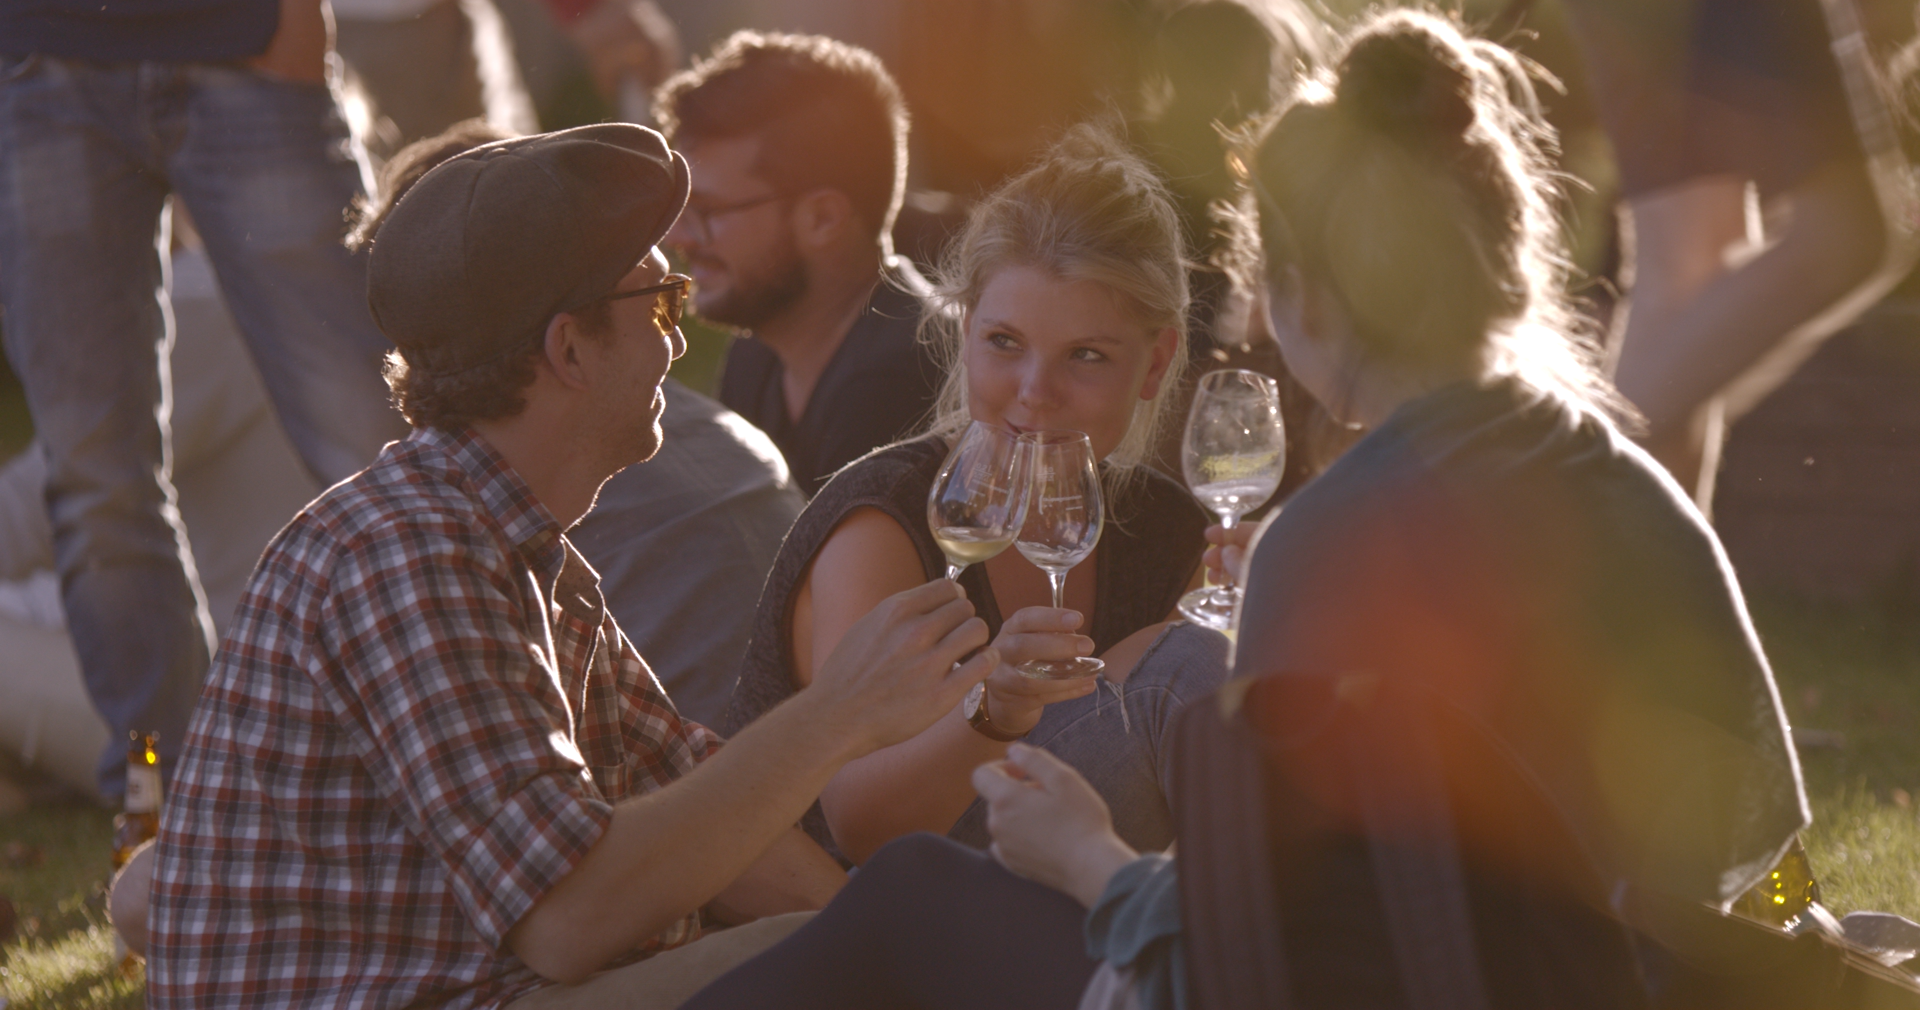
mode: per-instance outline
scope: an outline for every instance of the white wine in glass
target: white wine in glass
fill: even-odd
[[[1062,608],[1066,574],[1089,556],[1097,544],[1104,522],[1104,508],[1096,461],[1087,435],[1073,431],[1042,431],[1022,434],[1030,455],[1029,503],[1025,520],[1015,544],[1022,555],[1048,575],[1054,609]],[[1104,661],[1090,656],[1061,660],[1031,660],[1015,668],[1024,675],[1038,679],[1069,679],[1092,676],[1104,670]]]
[[[946,577],[956,580],[968,566],[989,560],[1011,546],[1022,525],[1027,505],[1027,447],[1012,432],[975,421],[957,438],[930,490],[928,506],[929,526],[948,563]]]
[[[1241,369],[1213,371],[1201,377],[1188,418],[1183,445],[1183,467],[1189,488],[1202,505],[1219,517],[1222,527],[1232,529],[1240,518],[1262,504],[1278,489],[1285,460],[1285,438],[1277,384],[1271,377]],[[1223,631],[1231,627],[1241,594],[1230,575],[1227,584],[1197,589],[1185,595],[1178,604],[1181,613],[1196,624]]]

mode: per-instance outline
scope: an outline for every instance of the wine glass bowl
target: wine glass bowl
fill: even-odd
[[[1028,504],[1028,446],[1012,432],[975,421],[956,439],[930,489],[928,505],[929,528],[948,562],[946,577],[957,580],[966,567],[989,560],[1011,546],[1023,523]]]
[[[1104,523],[1104,505],[1096,458],[1087,435],[1073,431],[1026,432],[1020,439],[1027,444],[1030,468],[1028,502],[1025,519],[1015,542],[1020,553],[1048,575],[1054,609],[1062,608],[1066,573],[1087,558],[1097,545]],[[1078,657],[1062,660],[1032,660],[1015,667],[1021,674],[1038,679],[1071,679],[1092,676],[1104,669],[1104,662],[1094,657]]]
[[[1232,529],[1241,517],[1264,503],[1278,488],[1285,461],[1285,438],[1277,384],[1272,378],[1242,369],[1208,372],[1199,381],[1184,433],[1182,459],[1188,487],[1203,506],[1216,515],[1225,529]],[[1241,593],[1230,577],[1226,584],[1197,589],[1183,596],[1178,607],[1182,614],[1194,623],[1221,631],[1230,628]]]

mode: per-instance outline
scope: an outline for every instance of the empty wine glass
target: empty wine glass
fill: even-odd
[[[1044,431],[1022,434],[1030,458],[1029,505],[1015,544],[1022,555],[1048,575],[1054,608],[1062,608],[1066,573],[1089,556],[1097,544],[1104,521],[1102,493],[1094,455],[1088,436],[1076,431]],[[1104,669],[1104,662],[1089,656],[1062,660],[1033,660],[1015,667],[1019,672],[1037,679],[1067,679],[1091,676]]]
[[[930,489],[928,507],[929,527],[948,562],[946,578],[957,579],[967,566],[991,559],[1009,547],[1020,530],[1027,507],[1028,446],[1007,430],[975,421],[957,438]]]
[[[1201,377],[1186,425],[1183,447],[1183,467],[1189,487],[1201,504],[1219,517],[1222,526],[1230,530],[1245,515],[1273,495],[1281,479],[1285,455],[1285,439],[1277,384],[1272,378],[1242,369],[1213,371]],[[1229,571],[1226,584],[1193,590],[1181,598],[1179,609],[1192,622],[1218,630],[1230,629],[1241,594]]]

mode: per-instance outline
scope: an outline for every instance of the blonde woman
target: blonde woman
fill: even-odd
[[[957,712],[914,739],[851,765],[828,786],[808,828],[855,862],[902,833],[930,829],[984,847],[985,820],[967,776],[980,763],[1002,757],[1013,738],[1050,750],[1086,774],[1112,806],[1123,836],[1157,848],[1172,836],[1161,780],[1160,730],[1181,701],[1210,689],[1224,674],[1224,638],[1182,625],[1166,635],[1162,626],[1199,571],[1206,517],[1179,485],[1143,466],[1185,356],[1186,273],[1177,218],[1164,188],[1150,169],[1099,128],[1081,127],[975,208],[940,274],[927,325],[950,361],[948,379],[927,435],[877,451],[841,471],[807,508],[790,533],[761,600],[756,630],[724,728],[734,731],[805,685],[850,626],[888,595],[941,574],[945,564],[925,522],[927,493],[952,440],[973,420],[1016,432],[1067,429],[1088,435],[1108,486],[1109,522],[1095,553],[1067,576],[1064,609],[1052,609],[1046,575],[1013,550],[967,570],[960,581],[995,636],[1004,661],[985,687],[986,726]],[[1035,682],[1011,669],[1022,661],[1102,653],[1111,679],[1127,681],[1120,698],[1095,696],[1095,681]]]

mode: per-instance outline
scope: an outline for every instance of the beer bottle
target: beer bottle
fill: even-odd
[[[112,865],[116,871],[126,864],[140,845],[157,836],[162,798],[162,789],[158,755],[156,749],[157,733],[130,731],[129,735],[124,810],[114,818]]]
[[[1801,841],[1796,837],[1786,852],[1765,878],[1735,903],[1733,911],[1753,920],[1792,931],[1797,919],[1820,900],[1820,890]]]
[[[162,787],[156,743],[157,733],[130,730],[123,811],[114,818],[112,865],[116,873],[128,863],[139,846],[157,836],[162,795]],[[131,979],[138,975],[140,959],[127,950],[117,929],[114,934],[115,960],[122,975]]]

